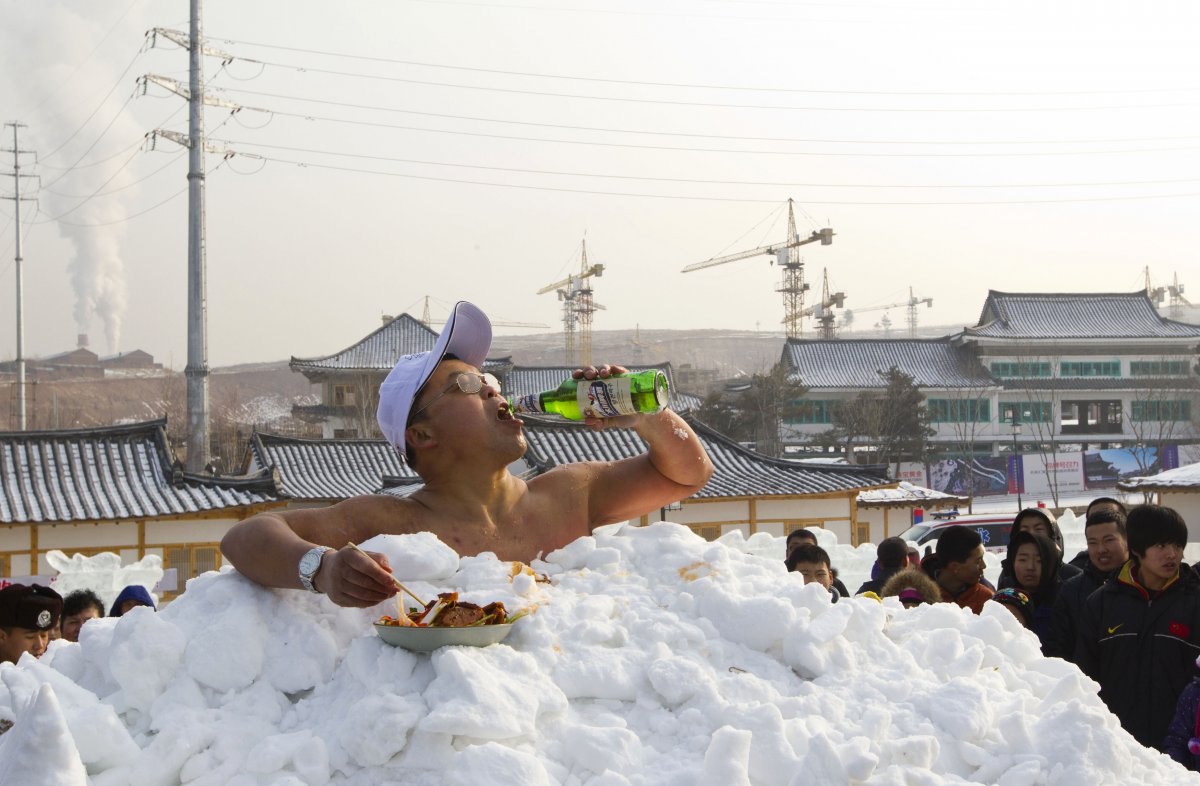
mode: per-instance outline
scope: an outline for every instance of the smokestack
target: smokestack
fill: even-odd
[[[89,345],[89,339],[87,333],[80,333],[77,337],[77,348],[87,348]]]

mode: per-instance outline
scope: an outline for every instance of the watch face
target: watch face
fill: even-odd
[[[300,563],[300,572],[307,576],[312,576],[316,571],[320,564],[324,552],[310,552],[305,554]]]

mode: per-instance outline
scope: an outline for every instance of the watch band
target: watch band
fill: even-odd
[[[322,559],[325,553],[336,550],[330,547],[318,546],[308,551],[301,559],[299,567],[299,579],[303,587],[307,590],[314,593],[320,593],[313,581],[322,564]]]

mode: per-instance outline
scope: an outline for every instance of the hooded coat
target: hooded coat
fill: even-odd
[[[1196,653],[1200,651],[1200,578],[1186,565],[1181,565],[1180,574],[1159,591],[1150,591],[1138,581],[1136,557],[1125,563],[1116,576],[1087,598],[1078,626],[1075,662],[1083,672],[1100,684],[1100,697],[1121,722],[1122,726],[1144,746],[1162,749],[1169,724],[1175,712],[1178,698],[1195,674]]]
[[[1200,676],[1191,681],[1178,700],[1174,716],[1169,725],[1162,750],[1173,759],[1193,771],[1200,771],[1200,757],[1189,750],[1187,742],[1200,737]]]
[[[1033,610],[1027,625],[1038,637],[1044,649],[1048,638],[1055,603],[1060,589],[1062,560],[1060,552],[1049,538],[1023,531],[1017,531],[1011,536],[1006,557],[1002,562],[1002,569],[998,585],[1000,589],[1011,587],[1021,589],[1028,594],[1033,604]],[[1019,585],[1016,579],[1014,567],[1017,553],[1020,547],[1030,543],[1038,549],[1042,565],[1040,580],[1037,588],[1026,588]]]
[[[153,598],[147,589],[141,585],[129,585],[124,588],[110,606],[108,617],[118,617],[122,616],[121,607],[124,602],[128,600],[136,600],[156,610],[156,607]]]
[[[1050,511],[1043,508],[1027,508],[1020,511],[1014,518],[1009,531],[1009,544],[1018,532],[1018,523],[1021,518],[1030,515],[1036,515],[1040,517],[1047,523],[1050,533],[1050,538],[1058,549],[1060,567],[1059,572],[1061,580],[1065,581],[1081,572],[1083,566],[1078,562],[1080,554],[1068,562],[1064,562],[1065,556],[1065,550],[1064,539],[1056,518]],[[1004,583],[997,583],[1000,588],[1004,587]],[[1086,560],[1086,550],[1081,555]],[[1003,582],[1003,573],[1000,581]]]

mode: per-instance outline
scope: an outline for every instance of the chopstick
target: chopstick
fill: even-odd
[[[392,581],[402,592],[406,593],[416,601],[422,608],[426,607],[427,603],[417,596],[396,578],[392,576]],[[347,545],[358,551],[369,558],[371,557],[357,545],[349,541]]]

